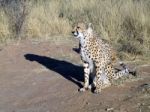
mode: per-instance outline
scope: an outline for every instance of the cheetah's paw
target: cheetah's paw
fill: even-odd
[[[92,85],[89,85],[88,88],[88,90],[92,90]]]
[[[94,93],[97,94],[101,93],[101,89],[96,89],[95,88]]]
[[[79,91],[81,92],[85,92],[86,90],[86,88],[82,87],[84,88],[80,88]]]

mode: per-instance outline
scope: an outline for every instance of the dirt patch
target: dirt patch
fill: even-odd
[[[49,41],[36,43],[30,40],[24,40],[18,45],[13,44],[2,47],[0,51],[0,100],[0,112],[150,112],[150,97],[149,93],[150,75],[150,65],[144,66],[139,66],[138,69],[140,76],[137,80],[127,80],[118,85],[114,85],[110,87],[103,90],[101,94],[94,94],[89,91],[82,93],[78,92],[78,88],[82,86],[83,80],[83,68],[82,68],[79,55],[77,54],[78,50],[76,49],[79,43],[71,42],[60,42],[54,43]]]

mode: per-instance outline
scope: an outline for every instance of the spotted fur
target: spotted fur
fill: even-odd
[[[80,91],[84,91],[87,89],[96,88],[94,92],[97,93],[101,92],[101,88],[102,89],[111,85],[111,80],[114,79],[118,79],[118,78],[128,74],[129,72],[127,68],[124,68],[123,70],[116,72],[116,71],[113,66],[113,64],[112,64],[115,58],[115,56],[111,46],[103,41],[102,39],[98,38],[97,37],[94,33],[93,30],[90,24],[87,28],[86,25],[82,23],[78,23],[77,25],[72,32],[75,37],[79,39],[80,47],[80,52],[81,58],[83,62],[84,70],[84,87],[80,89]],[[92,85],[89,85],[89,77],[91,72],[92,74],[95,70],[95,72]]]

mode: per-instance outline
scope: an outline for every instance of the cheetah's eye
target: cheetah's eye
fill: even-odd
[[[78,25],[77,29],[81,28],[79,27]]]

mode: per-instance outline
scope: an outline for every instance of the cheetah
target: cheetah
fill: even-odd
[[[81,59],[83,63],[84,71],[84,84],[83,88],[80,88],[80,91],[84,91],[90,89],[95,88],[94,93],[100,93],[102,89],[110,86],[111,84],[111,80],[114,79],[118,79],[118,78],[129,74],[129,71],[125,65],[123,68],[124,69],[120,71],[116,71],[113,66],[114,55],[112,48],[109,44],[105,43],[102,39],[98,38],[93,32],[93,30],[90,23],[88,27],[83,23],[78,23],[75,27],[72,32],[74,36],[74,37],[79,39],[80,47],[80,53]],[[89,77],[91,72],[92,74],[95,68],[95,73],[92,84],[89,85]]]

